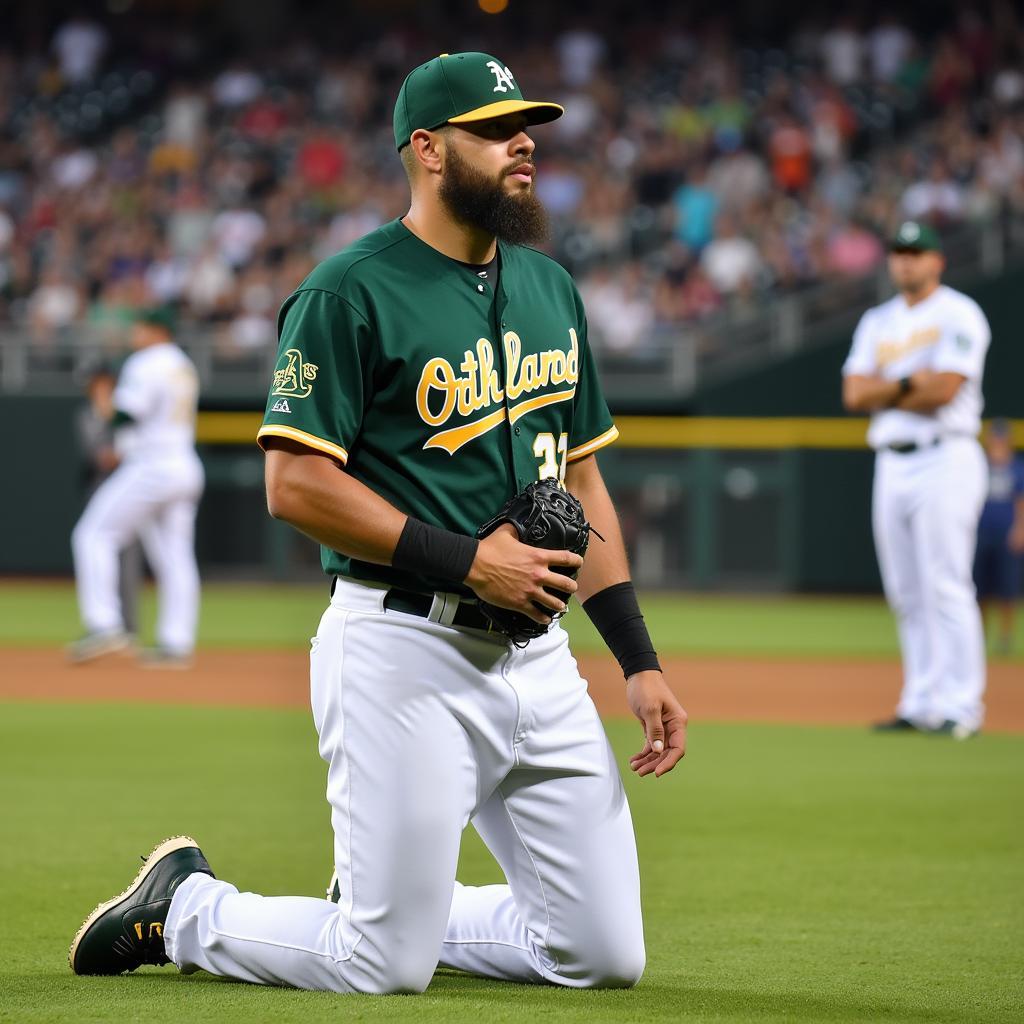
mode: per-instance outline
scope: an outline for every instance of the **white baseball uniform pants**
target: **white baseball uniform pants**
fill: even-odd
[[[197,873],[185,881],[174,895],[164,932],[167,954],[183,972],[204,971],[251,982],[348,993],[419,992],[426,988],[438,963],[496,979],[585,987],[633,985],[645,964],[635,839],[623,786],[610,746],[560,627],[521,650],[511,649],[482,633],[458,630],[382,607],[384,591],[341,579],[312,644],[311,665],[312,704],[321,755],[328,764],[328,785],[342,898],[337,907],[321,898],[263,897]],[[503,869],[508,884],[468,887],[454,881],[462,831],[470,820]]]
[[[105,632],[125,629],[118,584],[119,554],[135,537],[140,539],[157,584],[159,609],[157,627],[157,643],[177,653],[187,654],[194,648],[200,596],[200,583],[194,548],[194,528],[197,506],[203,487],[203,469],[198,458],[126,461],[98,487],[72,532],[72,546],[80,614],[88,632]]]
[[[981,726],[984,714],[985,664],[983,629],[971,573],[978,524],[986,489],[987,473],[984,452],[973,438],[951,437],[934,447],[907,454],[879,451],[876,460],[873,499],[873,530],[886,597],[897,619],[905,681],[896,713],[914,723],[934,727],[949,719],[973,730]]]

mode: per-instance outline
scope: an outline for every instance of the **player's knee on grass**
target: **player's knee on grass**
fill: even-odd
[[[609,958],[601,967],[601,987],[612,988],[627,988],[636,985],[640,980],[644,972],[646,964],[646,956],[644,948],[623,949],[618,949],[614,958]]]
[[[641,978],[645,968],[646,960],[645,950],[642,944],[638,946],[624,943],[616,943],[613,939],[597,947],[590,948],[577,958],[577,962],[582,968],[587,988],[601,989],[608,988],[628,988],[637,984]]]
[[[372,973],[372,980],[363,990],[365,994],[419,994],[425,991],[431,980],[437,965],[436,961],[409,953],[404,953],[399,955],[391,956]]]

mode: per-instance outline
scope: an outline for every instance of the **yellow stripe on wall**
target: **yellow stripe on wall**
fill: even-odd
[[[824,448],[859,449],[866,447],[867,420],[862,418],[750,418],[625,416],[615,419],[620,432],[619,445],[634,448],[690,448],[757,449]]]
[[[263,412],[200,412],[197,417],[196,432],[198,442],[206,444],[256,444],[256,435],[263,423]]]
[[[861,417],[839,418],[691,417],[622,416],[614,420],[620,435],[616,442],[617,447],[656,449],[718,448],[723,449],[773,449],[804,448],[861,450],[866,448],[867,419]],[[197,422],[197,441],[206,444],[235,445],[255,445],[255,438],[264,418],[262,412],[201,412]],[[1024,419],[1012,420],[1014,444],[1024,450]]]

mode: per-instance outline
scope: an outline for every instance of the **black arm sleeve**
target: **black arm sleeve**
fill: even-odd
[[[479,541],[423,522],[410,516],[407,520],[392,557],[392,565],[398,569],[459,583],[463,582],[468,574],[475,557]]]
[[[620,665],[626,679],[638,672],[648,670],[662,670],[638,603],[633,583],[628,581],[608,587],[594,595],[583,603],[583,607]]]

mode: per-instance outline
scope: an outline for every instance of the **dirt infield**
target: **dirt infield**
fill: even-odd
[[[68,666],[60,650],[5,650],[4,673],[0,683],[0,699],[134,701],[204,705],[239,705],[281,707],[308,707],[307,656],[297,652],[263,652],[203,651],[188,671],[145,670],[127,658],[108,658],[83,666]],[[860,724],[890,714],[900,685],[899,665],[891,661],[830,661],[720,658],[678,658],[667,661],[665,670],[693,720]],[[990,664],[986,730],[1024,733],[1024,671],[1019,663]],[[592,656],[579,659],[602,715],[628,715],[621,675],[608,657]]]

